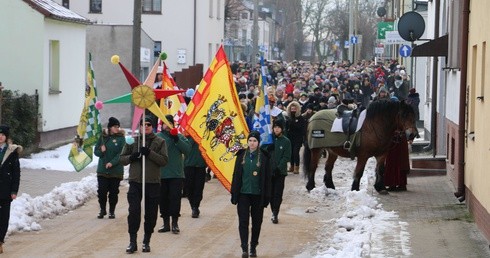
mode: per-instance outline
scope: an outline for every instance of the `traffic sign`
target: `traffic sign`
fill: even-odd
[[[355,36],[351,36],[350,41],[350,43],[355,44],[359,43],[358,42],[358,38]]]
[[[399,52],[400,56],[405,57],[407,57],[411,55],[412,49],[410,46],[406,45],[402,45],[399,50]]]
[[[349,48],[349,44],[350,45],[349,41],[345,40],[344,44],[344,48]]]

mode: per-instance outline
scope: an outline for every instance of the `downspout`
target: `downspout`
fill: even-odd
[[[197,0],[194,0],[194,16],[193,33],[193,65],[196,65],[196,45],[197,25]]]
[[[465,153],[464,155],[465,147],[465,139],[466,103],[467,66],[468,46],[469,15],[469,0],[463,0],[463,9],[462,16],[463,14],[462,25],[462,44],[461,65],[460,97],[459,100],[459,113],[458,136],[459,145],[458,146],[457,168],[458,176],[457,174],[458,181],[457,186],[457,190],[454,194],[458,199],[462,203],[465,199],[465,185],[464,181],[465,169]]]
[[[433,66],[432,70],[433,75],[432,80],[432,88],[431,103],[432,101],[431,110],[431,136],[430,142],[428,146],[424,147],[425,150],[432,150],[433,157],[436,157],[437,147],[436,149],[437,143],[436,133],[437,131],[437,98],[438,90],[437,92],[438,76],[438,62],[439,60],[437,56],[433,58]],[[437,39],[439,36],[439,27],[440,5],[440,1],[435,1],[436,6],[435,7],[435,20],[434,35],[434,39]]]

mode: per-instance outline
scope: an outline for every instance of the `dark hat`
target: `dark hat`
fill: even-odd
[[[152,123],[153,125],[153,119],[150,117],[148,116],[144,118],[144,120],[145,121],[141,120],[143,121],[140,121],[140,125],[144,124],[142,123],[145,122]]]
[[[119,120],[114,117],[110,117],[108,123],[107,127],[110,128],[114,126],[120,126],[120,124]]]
[[[9,136],[9,126],[5,125],[0,125],[0,133],[4,134],[8,139]]]
[[[169,121],[169,123],[173,125],[174,123],[174,117],[171,115],[169,114],[164,117]]]
[[[284,120],[280,119],[276,119],[273,123],[273,128],[277,126],[278,127],[280,127],[283,131],[284,129]]]
[[[250,132],[247,138],[247,140],[252,137],[256,138],[259,143],[260,143],[260,133],[257,131],[254,130]]]

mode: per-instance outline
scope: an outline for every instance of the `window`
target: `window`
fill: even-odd
[[[161,14],[162,1],[160,0],[143,0],[142,5],[142,12],[145,14]]]
[[[212,18],[213,16],[213,4],[214,0],[209,0],[209,17]]]
[[[247,45],[247,30],[245,29],[242,30],[242,36],[241,34],[242,38],[241,42],[242,40],[242,45],[245,46]]]
[[[154,46],[154,57],[158,57],[160,55],[161,51],[161,41],[155,41]]]
[[[248,19],[248,13],[247,12],[243,12],[242,14],[241,12],[241,19]]]
[[[62,2],[62,6],[68,9],[69,9],[69,0],[63,0]]]
[[[90,8],[89,12],[92,13],[102,13],[102,0],[90,0]]]
[[[61,93],[60,88],[60,45],[59,41],[55,40],[50,40],[49,45],[49,93],[52,94],[57,94]]]

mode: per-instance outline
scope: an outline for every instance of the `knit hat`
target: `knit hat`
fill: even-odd
[[[110,128],[114,126],[120,126],[120,124],[119,120],[114,117],[110,117],[108,123],[107,127]]]
[[[8,139],[9,137],[9,126],[5,125],[0,125],[0,133],[4,134]]]
[[[164,117],[169,121],[169,123],[173,125],[174,123],[174,117],[171,115],[169,114]]]
[[[250,132],[247,138],[247,140],[251,138],[252,137],[256,138],[259,143],[260,143],[260,133],[257,131],[254,130]]]
[[[153,124],[153,119],[151,117],[147,116],[147,118],[146,116],[143,122],[143,119],[141,122],[140,120],[140,125],[142,125],[144,121],[145,122],[146,123],[147,122]]]
[[[273,123],[273,128],[277,126],[278,127],[280,127],[283,131],[284,129],[284,120],[280,119],[276,119]]]

